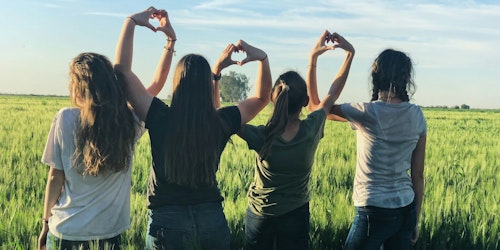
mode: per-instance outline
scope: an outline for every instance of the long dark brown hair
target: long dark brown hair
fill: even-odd
[[[211,186],[216,185],[216,175],[219,159],[217,148],[221,143],[224,126],[217,114],[213,98],[212,73],[209,63],[202,55],[189,54],[181,58],[176,68],[173,80],[173,92],[171,105],[172,119],[170,135],[165,138],[165,171],[167,180],[172,183],[193,188]]]
[[[266,125],[265,129],[266,139],[264,144],[259,152],[260,159],[265,159],[271,152],[272,141],[276,136],[280,136],[284,131],[289,120],[289,117],[298,113],[302,110],[302,107],[306,104],[308,99],[306,82],[296,71],[289,71],[279,76],[275,83],[272,90],[271,100],[274,104],[274,108],[273,113]]]
[[[95,176],[106,171],[116,172],[128,169],[132,156],[131,151],[133,146],[136,129],[134,117],[127,104],[127,98],[124,84],[116,79],[111,62],[105,56],[94,53],[81,53],[70,62],[70,97],[73,104],[81,110],[75,135],[75,151],[73,157],[73,161],[75,165],[83,175],[89,174]]]
[[[411,59],[405,53],[391,49],[386,49],[376,58],[372,66],[371,74],[372,82],[372,97],[371,101],[377,100],[379,91],[390,91],[403,101],[408,101],[413,94],[415,89],[415,85],[412,78],[413,68]]]

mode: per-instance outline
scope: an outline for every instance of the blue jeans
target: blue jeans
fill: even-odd
[[[411,249],[411,240],[416,223],[416,211],[415,204],[413,203],[403,208],[389,209],[370,206],[360,207],[356,207],[356,214],[345,244],[344,249],[350,250],[353,249],[379,249],[383,246],[384,250],[399,249],[397,250]]]
[[[223,212],[222,204],[218,202],[216,203],[206,203],[194,205],[178,206],[166,206],[149,210],[149,219],[148,232],[146,238],[146,249],[213,249],[222,250],[230,248],[230,233],[226,218]]]
[[[247,207],[245,228],[246,244],[248,249],[274,249],[274,245],[278,249],[308,249],[309,239],[310,216],[309,209],[309,203],[306,204],[292,211],[280,216],[261,216],[255,214]]]
[[[120,250],[121,239],[120,235],[114,237],[109,239],[96,240],[92,241],[73,241],[61,239],[52,235],[49,230],[47,235],[46,246],[46,250],[71,250],[75,249],[80,250],[93,249]]]

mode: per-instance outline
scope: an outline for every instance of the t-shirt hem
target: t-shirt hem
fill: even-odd
[[[81,241],[98,240],[109,239],[117,236],[129,229],[130,225],[123,227],[112,233],[101,235],[96,235],[78,236],[66,235],[49,228],[51,234],[58,238],[66,240],[75,241]]]

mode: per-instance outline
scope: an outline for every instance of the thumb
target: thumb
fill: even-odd
[[[237,63],[241,66],[245,64],[251,60],[248,58],[248,55],[247,57],[242,60],[243,61],[241,61]]]
[[[145,28],[146,27],[150,29],[155,32],[159,29],[153,26],[153,25],[148,22],[149,23],[145,24]]]

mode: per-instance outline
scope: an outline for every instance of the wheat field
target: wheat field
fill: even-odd
[[[475,110],[429,109],[423,108],[428,126],[427,149],[425,169],[425,193],[420,225],[420,239],[414,249],[500,249],[500,110]],[[0,95],[0,249],[35,249],[41,226],[44,193],[48,167],[40,162],[46,139],[53,117],[59,109],[70,105],[68,97],[16,96]],[[351,199],[352,185],[356,160],[355,132],[345,123],[326,122],[325,136],[320,143],[316,156],[310,183],[313,196],[310,204],[311,218],[311,249],[341,249],[354,215]],[[219,184],[224,198],[224,209],[231,231],[231,245],[233,249],[242,249],[244,244],[244,215],[247,204],[246,191],[253,177],[253,154],[239,137],[233,136],[232,144],[228,144],[223,154],[218,175]],[[123,249],[143,249],[147,222],[146,197],[147,180],[151,163],[148,134],[144,134],[137,145],[133,167],[133,176],[131,206],[131,228],[122,236]],[[272,109],[270,105],[250,123],[254,124],[264,124]]]

